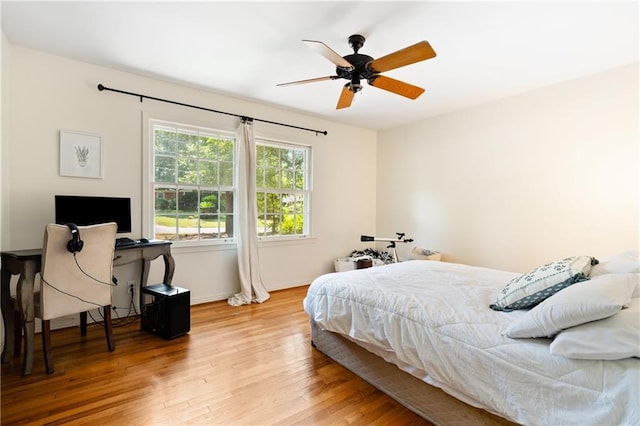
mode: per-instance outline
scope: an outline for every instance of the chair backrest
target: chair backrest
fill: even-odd
[[[115,241],[117,226],[114,222],[103,224],[77,227],[79,237],[83,242],[82,249],[73,254],[67,247],[69,241],[73,239],[70,227],[65,225],[49,224],[45,228],[41,274],[41,299],[39,316],[45,320],[83,312],[111,304],[111,286]]]

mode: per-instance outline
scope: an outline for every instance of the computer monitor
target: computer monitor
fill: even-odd
[[[131,198],[116,197],[55,195],[55,222],[59,224],[74,223],[79,226],[83,226],[109,222],[114,222],[118,225],[117,233],[127,233],[131,232]]]

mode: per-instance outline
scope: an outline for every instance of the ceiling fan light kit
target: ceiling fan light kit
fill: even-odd
[[[426,90],[422,88],[379,74],[381,73],[435,57],[436,53],[427,41],[422,41],[379,58],[375,59],[370,56],[358,53],[365,41],[365,37],[358,34],[349,36],[348,41],[354,53],[343,57],[321,41],[309,40],[302,40],[307,45],[336,65],[336,75],[295,81],[276,85],[279,86],[288,86],[328,80],[345,79],[349,81],[344,85],[337,104],[336,109],[350,108],[355,93],[362,89],[361,80],[366,80],[369,85],[415,100]]]

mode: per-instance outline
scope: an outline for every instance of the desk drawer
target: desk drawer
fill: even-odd
[[[113,266],[119,266],[134,262],[139,261],[144,258],[143,255],[143,248],[129,248],[125,250],[115,250],[114,257]]]

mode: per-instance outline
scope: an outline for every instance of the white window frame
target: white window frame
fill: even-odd
[[[305,151],[305,163],[304,178],[305,186],[302,190],[284,189],[280,188],[267,190],[268,192],[277,193],[294,193],[304,195],[303,215],[305,220],[302,234],[282,234],[265,236],[260,234],[260,230],[258,230],[258,237],[261,242],[274,241],[285,241],[307,239],[311,238],[312,234],[311,199],[312,199],[312,147],[309,145],[255,136],[256,150],[258,145],[267,146],[283,149],[292,149]],[[261,188],[256,181],[256,197],[258,190]],[[261,212],[258,212],[258,219],[260,218]],[[257,164],[256,166],[256,176],[257,174]]]
[[[145,234],[154,237],[155,233],[155,184],[164,185],[160,182],[155,182],[154,169],[155,150],[154,141],[154,129],[156,125],[167,127],[176,127],[208,134],[215,134],[234,140],[233,165],[233,186],[219,186],[215,189],[232,191],[234,195],[233,216],[234,228],[234,235],[227,238],[220,238],[189,240],[171,240],[177,247],[229,245],[235,244],[235,231],[237,227],[237,164],[238,146],[235,132],[208,127],[195,124],[188,124],[181,121],[151,117],[143,113],[144,127],[143,135],[147,147],[143,164],[143,171],[145,178],[143,193],[143,227]],[[204,188],[211,188],[206,185],[186,185],[191,187]],[[178,183],[169,185],[176,185],[180,188],[184,186]]]

